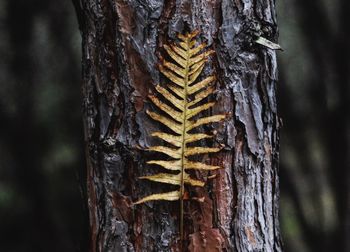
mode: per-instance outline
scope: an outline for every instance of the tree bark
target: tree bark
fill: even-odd
[[[207,186],[202,190],[189,188],[191,193],[205,197],[204,203],[190,201],[185,203],[185,251],[281,251],[278,212],[279,191],[278,186],[278,175],[279,119],[277,115],[275,89],[277,78],[276,57],[275,52],[254,43],[255,38],[260,35],[272,41],[277,40],[277,30],[274,1],[257,0],[215,1],[155,0],[141,1],[103,0],[74,0],[78,15],[83,42],[83,98],[87,167],[87,190],[89,209],[91,242],[90,251],[180,251],[178,223],[179,203],[159,201],[135,206],[131,203],[146,195],[161,191],[168,185],[149,183],[138,180],[139,176],[154,174],[153,168],[144,164],[150,155],[142,150],[154,144],[150,133],[162,127],[150,119],[144,112],[150,106],[146,95],[152,91],[155,84],[164,81],[155,66],[158,62],[158,55],[165,53],[161,46],[176,39],[176,34],[197,29],[201,31],[198,38],[200,42],[206,41],[216,52],[204,74],[215,72],[218,79],[216,86],[217,103],[211,114],[230,113],[230,118],[215,128],[217,132],[216,141],[226,146],[220,153],[206,157],[206,162],[224,167],[216,172],[216,178],[207,182]]]

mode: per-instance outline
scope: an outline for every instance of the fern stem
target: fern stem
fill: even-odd
[[[190,49],[190,39],[187,35],[186,42],[186,63],[184,81],[184,98],[185,104],[184,102],[183,119],[182,139],[181,156],[181,176],[180,197],[180,235],[181,251],[183,251],[184,241],[184,192],[185,194],[184,181],[185,169],[184,165],[186,146],[186,141],[185,143],[186,135],[186,130],[187,114],[188,92],[187,88],[188,88],[189,71]]]

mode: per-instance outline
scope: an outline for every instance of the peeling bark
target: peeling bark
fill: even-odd
[[[178,227],[179,202],[154,202],[133,206],[132,202],[146,195],[161,191],[165,185],[156,185],[137,180],[139,176],[154,173],[144,162],[150,157],[142,149],[155,144],[149,133],[160,127],[145,114],[146,108],[150,106],[146,97],[155,84],[164,81],[155,66],[164,43],[174,40],[177,32],[200,29],[200,38],[217,52],[204,71],[205,76],[214,71],[218,78],[216,94],[217,104],[213,109],[212,114],[231,113],[230,117],[224,124],[216,125],[217,141],[226,146],[225,151],[205,157],[208,163],[225,167],[216,172],[217,177],[209,181],[204,189],[187,188],[191,194],[206,198],[204,203],[192,201],[185,203],[185,221],[186,251],[282,251],[278,217],[278,141],[279,119],[277,115],[275,89],[277,79],[276,58],[275,52],[254,43],[254,39],[260,35],[272,41],[277,41],[277,30],[274,1],[250,0],[173,1],[74,0],[83,40],[83,101],[87,165],[87,183],[90,217],[91,251],[180,251]],[[208,126],[205,130],[215,130]]]

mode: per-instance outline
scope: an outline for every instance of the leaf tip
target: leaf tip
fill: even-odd
[[[216,178],[217,176],[218,175],[214,174],[207,177],[208,180]],[[220,168],[222,168],[221,166]]]
[[[217,52],[215,50],[211,49],[207,52],[207,54],[208,56],[212,54],[215,54]]]
[[[196,201],[202,203],[205,201],[205,197],[192,197],[191,199]]]
[[[195,30],[188,34],[188,37],[191,39],[195,37],[200,33],[200,29],[195,29]]]

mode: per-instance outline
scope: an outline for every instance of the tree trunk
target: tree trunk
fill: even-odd
[[[279,119],[277,115],[275,91],[277,76],[275,52],[254,43],[255,37],[260,35],[272,41],[277,40],[277,31],[274,1],[253,0],[219,1],[152,0],[144,1],[116,1],[76,0],[74,4],[77,10],[83,41],[83,97],[87,166],[87,190],[89,209],[91,240],[90,251],[180,251],[179,236],[179,202],[160,201],[137,205],[131,203],[144,196],[161,190],[168,185],[140,181],[138,177],[155,173],[153,168],[145,164],[151,155],[142,150],[154,144],[150,133],[162,127],[150,119],[145,112],[150,105],[147,96],[155,84],[164,81],[155,66],[159,60],[158,56],[163,53],[163,45],[176,40],[176,34],[199,29],[199,42],[206,41],[216,52],[204,73],[215,72],[217,77],[216,94],[217,103],[211,113],[230,113],[230,117],[216,128],[216,141],[226,147],[223,151],[206,157],[206,162],[224,168],[214,172],[216,178],[209,181],[203,190],[189,188],[190,192],[205,197],[205,202],[185,201],[185,238],[184,251],[282,251],[278,215],[278,139]]]

